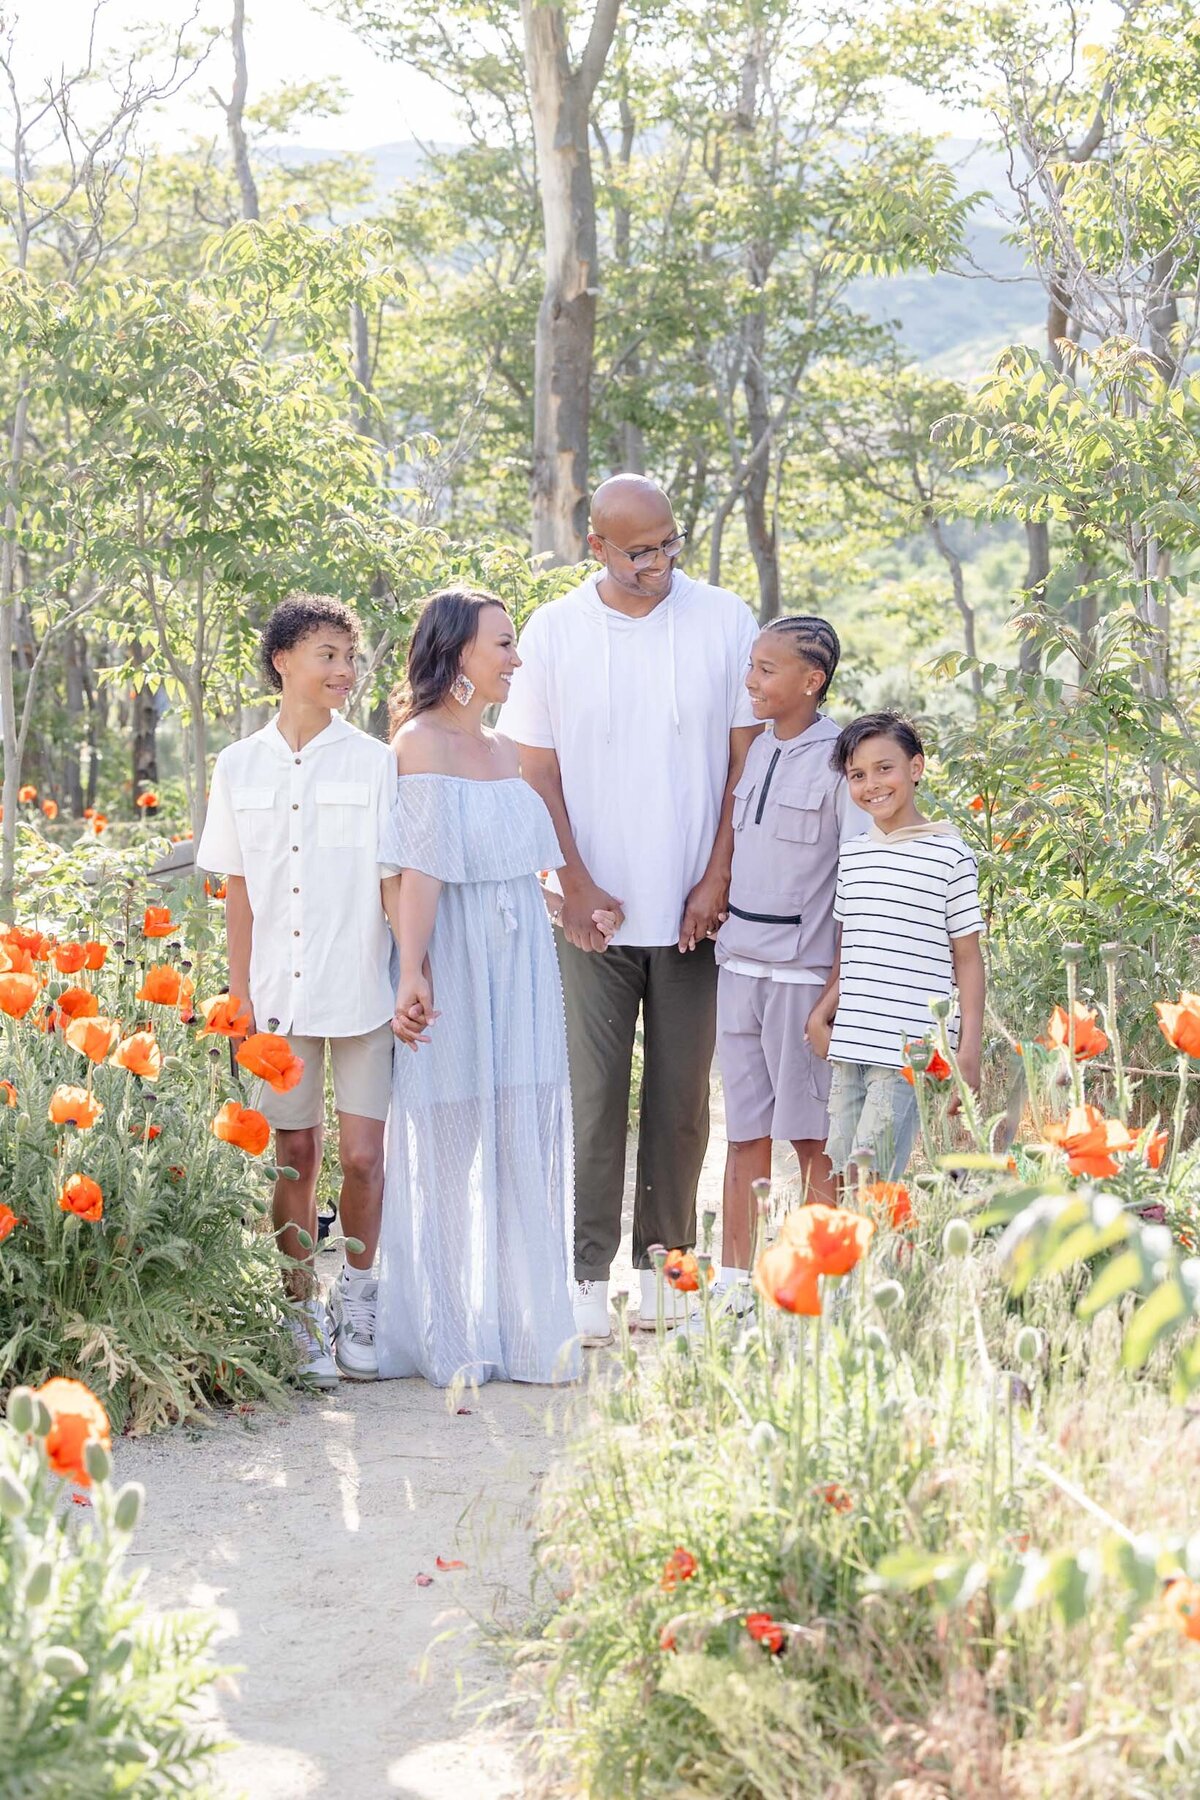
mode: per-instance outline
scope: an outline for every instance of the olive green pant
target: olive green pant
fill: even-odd
[[[581,952],[556,932],[565,1001],[575,1141],[575,1263],[577,1280],[607,1280],[620,1243],[632,1061],[639,1011],[643,1021],[643,1056],[633,1228],[633,1260],[638,1269],[649,1268],[649,1246],[691,1247],[696,1239],[696,1194],[709,1134],[709,1080],[715,1040],[717,974],[711,941],[686,954],[669,947],[614,946],[602,953]]]

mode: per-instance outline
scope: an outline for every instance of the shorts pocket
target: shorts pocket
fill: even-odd
[[[324,848],[357,848],[366,845],[370,795],[368,783],[336,782],[319,782],[315,790],[318,846]]]
[[[234,787],[231,794],[239,842],[243,848],[262,849],[269,847],[277,791],[270,787]]]

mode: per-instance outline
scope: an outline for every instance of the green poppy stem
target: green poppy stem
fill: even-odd
[[[1174,1110],[1170,1158],[1167,1170],[1167,1184],[1171,1184],[1181,1148],[1186,1115],[1187,1089],[1190,1071],[1189,1056],[1180,1051],[1177,1057],[1178,1088]]]

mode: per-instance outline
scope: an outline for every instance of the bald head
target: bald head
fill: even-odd
[[[593,531],[599,535],[612,537],[622,542],[633,543],[635,538],[644,543],[657,543],[674,529],[674,519],[669,497],[659,485],[644,475],[623,473],[612,476],[599,485],[592,496],[590,515]]]

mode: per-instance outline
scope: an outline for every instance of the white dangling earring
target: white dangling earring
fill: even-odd
[[[454,699],[463,707],[467,706],[472,698],[475,691],[475,684],[460,670],[452,682],[450,691]]]

